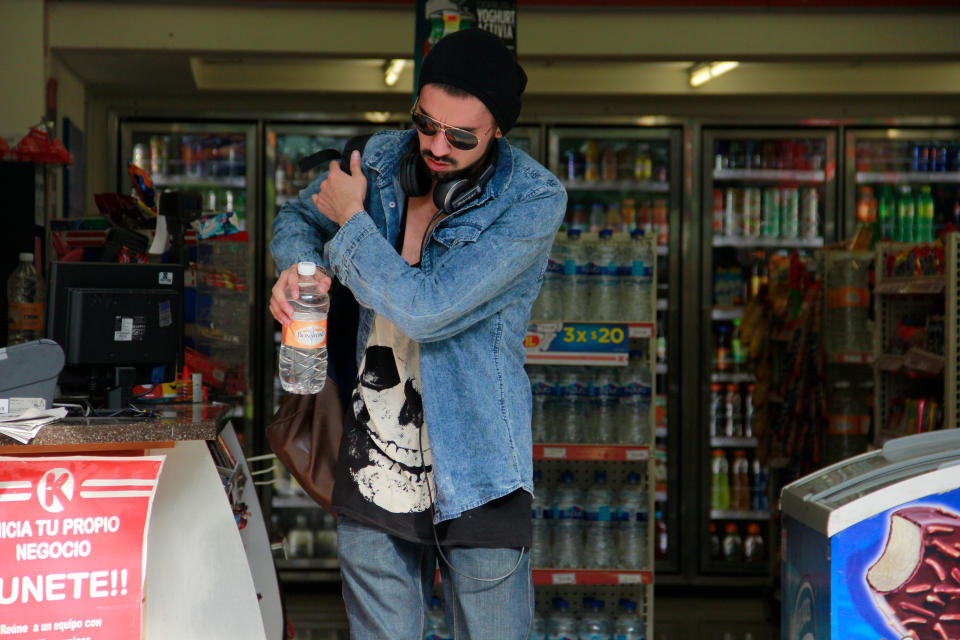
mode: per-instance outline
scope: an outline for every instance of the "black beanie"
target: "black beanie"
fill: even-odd
[[[495,34],[476,28],[472,28],[448,34],[436,43],[423,61],[418,82],[418,94],[427,83],[441,83],[461,89],[481,100],[491,113],[503,135],[512,128],[518,119],[521,108],[521,96],[526,86],[527,76],[515,59],[514,55]]]

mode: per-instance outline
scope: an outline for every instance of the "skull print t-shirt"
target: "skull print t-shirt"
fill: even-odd
[[[432,544],[434,540],[431,504],[435,494],[428,431],[424,418],[419,371],[419,345],[404,334],[385,317],[377,314],[360,366],[356,386],[345,415],[333,496],[334,507],[339,514],[405,539]],[[439,524],[436,533],[441,543],[447,545],[495,547],[530,547],[531,497],[526,491],[518,491],[466,512],[459,517]]]

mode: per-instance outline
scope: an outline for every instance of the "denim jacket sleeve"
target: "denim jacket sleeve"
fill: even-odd
[[[320,191],[320,185],[327,175],[326,171],[300,192],[298,197],[289,201],[283,205],[273,223],[273,237],[270,244],[270,250],[277,269],[281,272],[299,261],[312,261],[326,271],[330,271],[323,255],[323,247],[338,230],[337,225],[320,213],[309,198]]]
[[[436,261],[428,272],[412,267],[389,245],[366,212],[362,211],[352,216],[326,246],[326,256],[341,281],[351,289],[359,302],[385,316],[414,341],[427,342],[445,339],[455,335],[502,308],[513,296],[504,296],[514,288],[539,284],[546,258],[565,211],[566,193],[558,186],[535,186],[515,201],[471,242],[455,244]],[[484,206],[496,206],[495,200]]]

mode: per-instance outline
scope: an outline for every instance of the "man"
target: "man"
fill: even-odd
[[[335,164],[278,214],[271,249],[280,274],[269,305],[276,320],[289,324],[292,311],[286,293],[296,297],[296,261],[317,262],[353,292],[361,308],[357,347],[359,373],[344,423],[333,501],[338,514],[339,558],[352,639],[421,640],[439,553],[447,619],[457,639],[528,638],[532,624],[533,594],[529,556],[532,482],[531,401],[523,342],[532,304],[538,293],[550,246],[565,212],[566,194],[553,176],[503,137],[518,119],[526,76],[511,54],[492,34],[473,29],[448,35],[434,46],[422,65],[413,117],[415,131],[377,133],[351,158],[349,175]],[[434,191],[442,191],[464,178],[467,196],[450,210],[435,204]],[[415,168],[425,180],[421,186],[411,185]]]

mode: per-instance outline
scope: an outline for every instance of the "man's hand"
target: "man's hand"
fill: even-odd
[[[299,298],[299,289],[298,285],[299,277],[296,263],[281,273],[273,287],[269,307],[274,318],[282,324],[286,325],[292,322],[293,307],[288,303],[288,297],[295,299]],[[319,285],[318,289],[322,292],[328,291],[332,283],[331,278],[327,277],[319,268],[317,272]]]
[[[350,175],[344,172],[337,161],[331,162],[327,178],[321,184],[321,190],[311,198],[318,211],[340,227],[353,215],[364,208],[363,204],[367,186],[367,182],[362,170],[360,152],[355,150],[351,153],[350,164]]]

